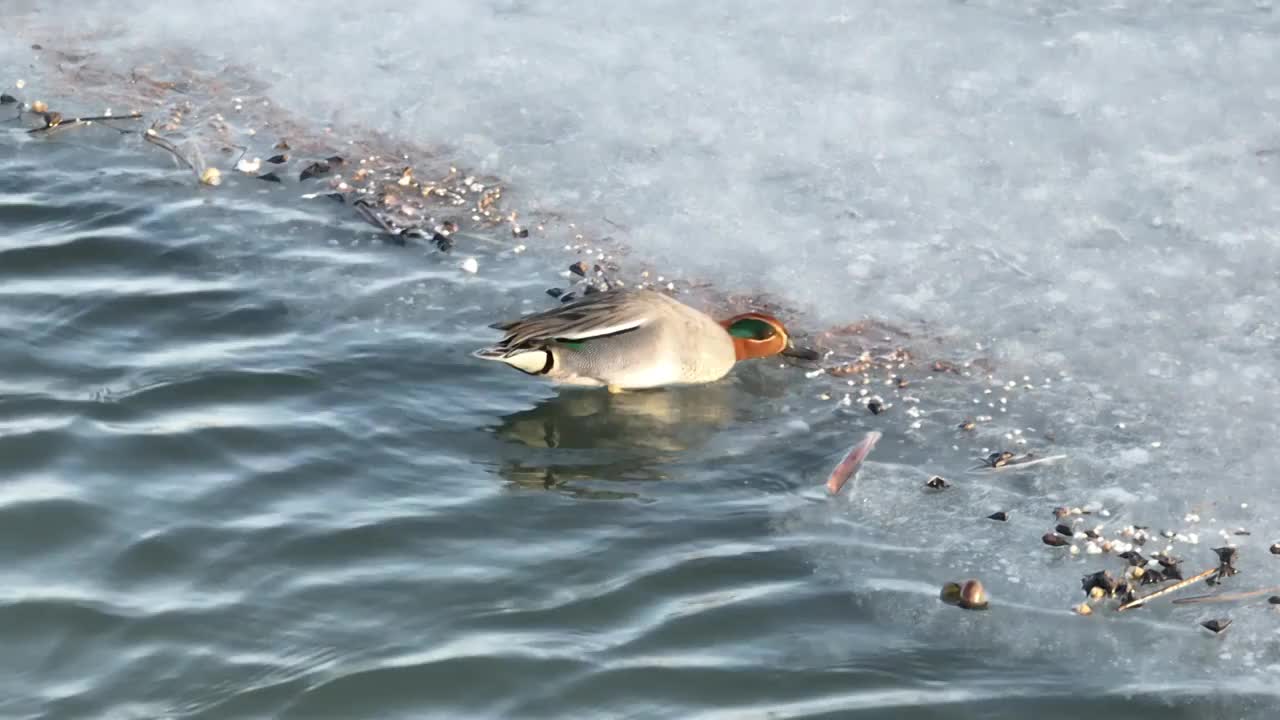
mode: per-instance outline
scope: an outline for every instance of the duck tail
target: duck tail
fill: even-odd
[[[471,354],[477,358],[501,362],[530,375],[545,375],[551,372],[554,366],[554,354],[547,348],[521,349],[511,349],[498,345],[477,350]]]

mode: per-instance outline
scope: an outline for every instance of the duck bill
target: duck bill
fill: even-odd
[[[784,356],[809,361],[815,361],[819,359],[820,355],[816,350],[809,348],[799,347],[789,340],[785,348],[779,353]]]

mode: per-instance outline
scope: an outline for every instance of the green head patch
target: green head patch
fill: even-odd
[[[754,340],[764,340],[774,336],[777,332],[772,325],[762,320],[755,318],[743,318],[732,323],[728,328],[728,332],[732,337]]]

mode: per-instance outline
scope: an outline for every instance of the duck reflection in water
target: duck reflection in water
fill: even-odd
[[[736,413],[735,400],[743,395],[730,382],[616,394],[587,390],[565,390],[543,400],[531,408],[504,416],[493,432],[504,441],[498,473],[509,482],[525,487],[554,489],[596,499],[637,497],[637,493],[602,490],[581,485],[583,481],[627,481],[667,479],[666,469],[686,453],[704,445],[730,425]]]

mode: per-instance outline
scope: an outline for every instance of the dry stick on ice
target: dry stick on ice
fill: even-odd
[[[1139,598],[1120,606],[1116,611],[1123,611],[1144,605],[1150,601],[1187,587],[1197,582],[1208,578],[1219,572],[1220,568],[1216,567],[1206,570],[1196,575],[1178,582],[1172,585]]]
[[[1172,600],[1173,604],[1206,604],[1224,602],[1229,602],[1254,598],[1260,596],[1280,593],[1280,585],[1256,590],[1231,593],[1224,593],[1183,598]]]
[[[30,134],[45,132],[61,128],[95,122],[102,122],[114,120],[137,119],[142,117],[142,113],[132,113],[127,115],[111,116],[94,116],[64,119],[56,113],[44,113],[46,125],[26,131]]]

